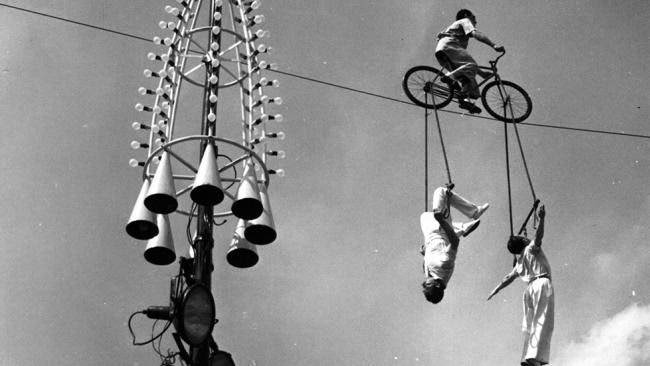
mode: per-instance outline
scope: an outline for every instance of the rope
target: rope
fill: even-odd
[[[524,153],[519,133],[518,132],[517,124],[513,122],[513,125],[517,139],[518,144],[522,159],[526,174],[531,191],[533,198],[534,201],[537,201],[537,199],[528,167],[526,159]],[[514,119],[514,114],[512,110],[512,105],[510,104],[511,114],[513,117],[513,121]]]
[[[434,114],[435,114],[438,131],[439,136],[442,150],[446,169],[448,181],[448,185],[453,185],[452,181],[449,165],[443,138],[440,123],[439,117],[437,112],[437,108],[434,108]],[[435,107],[435,96],[433,96],[434,105]]]
[[[425,175],[424,173],[425,179],[425,212],[428,212],[428,155],[428,110],[425,106],[424,110],[425,116],[424,115],[425,121]],[[425,105],[427,102],[427,96],[425,93]]]
[[[432,92],[432,100],[434,113],[436,120],[437,126],[441,147],[443,154],[448,181],[447,186],[450,189],[452,189],[454,185],[452,181],[446,150],[442,133],[441,128],[439,117],[437,112],[437,108],[435,104],[435,96]],[[425,176],[425,211],[428,211],[428,141],[428,107],[425,107]],[[425,105],[428,104],[428,93],[425,92]]]
[[[508,192],[509,217],[510,227],[510,236],[514,236],[513,221],[513,217],[512,202],[511,191],[510,168],[509,158],[508,135],[507,124],[508,123],[504,122],[505,149],[506,161],[507,184]]]

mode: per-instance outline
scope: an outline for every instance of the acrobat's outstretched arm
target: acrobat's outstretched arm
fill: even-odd
[[[513,270],[505,276],[501,282],[492,292],[487,299],[488,301],[502,289],[509,285],[517,277],[517,273],[515,268],[513,268]]]

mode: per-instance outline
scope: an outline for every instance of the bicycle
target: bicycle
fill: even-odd
[[[484,78],[477,85],[481,89],[481,101],[487,112],[498,120],[505,122],[516,123],[523,121],[530,116],[532,109],[532,102],[527,92],[520,86],[510,81],[502,80],[497,71],[497,64],[499,60],[505,54],[504,50],[496,59],[489,61],[490,66],[477,66],[482,70],[490,71],[491,75]],[[444,68],[439,69],[428,66],[415,66],[408,70],[405,75],[402,84],[403,89],[408,98],[417,105],[427,108],[439,109],[448,105],[460,89],[456,82],[448,83],[441,81],[450,78],[445,76]]]

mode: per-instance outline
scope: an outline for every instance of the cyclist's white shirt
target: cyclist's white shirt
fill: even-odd
[[[469,19],[464,18],[454,22],[442,32],[438,34],[439,43],[436,51],[443,50],[447,46],[459,46],[465,50],[467,47],[469,38],[471,33],[476,30],[476,29]]]

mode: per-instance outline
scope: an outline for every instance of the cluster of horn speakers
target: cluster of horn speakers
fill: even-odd
[[[146,260],[155,265],[168,265],[177,260],[168,215],[174,212],[178,206],[169,152],[163,152],[157,169],[152,179],[145,179],[127,224],[126,231],[132,237],[139,240],[148,240],[144,254]],[[259,260],[255,245],[264,245],[272,243],[277,237],[265,183],[258,180],[252,160],[248,160],[245,165],[231,209],[232,214],[239,219],[226,256],[228,263],[239,268],[253,267]],[[198,205],[213,206],[221,203],[225,196],[219,173],[214,144],[208,143],[205,149],[190,192],[190,199]]]

